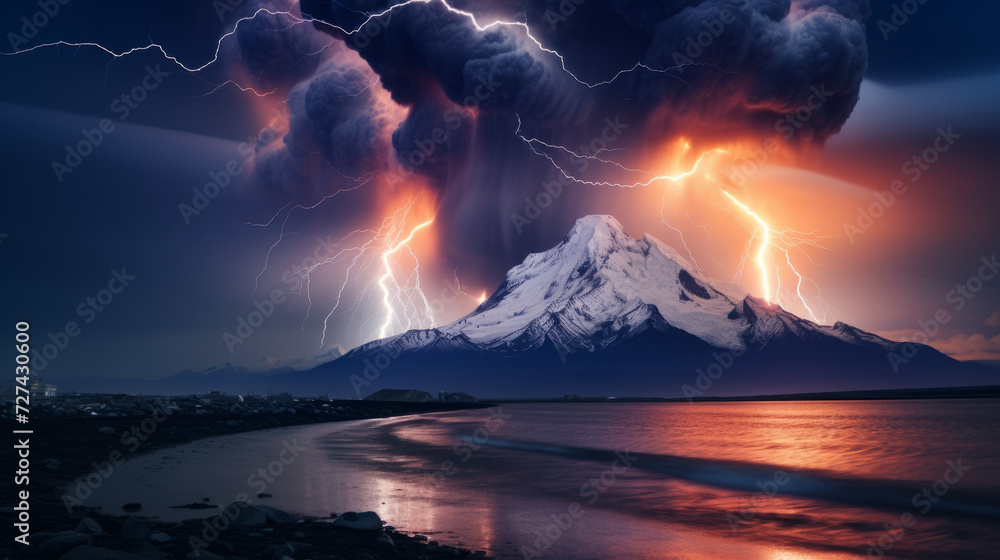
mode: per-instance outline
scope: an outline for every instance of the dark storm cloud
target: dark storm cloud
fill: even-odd
[[[556,57],[538,48],[518,27],[495,26],[481,32],[468,17],[449,11],[441,2],[419,3],[398,8],[385,16],[365,22],[360,11],[385,9],[384,3],[303,1],[303,11],[342,29],[362,28],[353,36],[329,27],[319,26],[346,41],[371,67],[397,103],[417,107],[439,89],[456,104],[468,99],[485,80],[498,86],[477,105],[480,110],[519,115],[526,125],[547,128],[571,126],[599,117],[592,113],[595,106],[637,116],[656,115],[654,134],[696,134],[700,129],[719,133],[762,129],[813,100],[817,91],[823,92],[821,105],[796,137],[796,141],[824,140],[839,130],[855,105],[866,64],[864,21],[871,11],[867,0],[706,0],[700,1],[616,0],[590,11],[585,4],[567,14],[564,3],[536,0],[524,10],[542,21],[528,23],[539,29],[545,21],[553,28],[536,33],[557,46],[571,68],[587,68],[586,46],[566,35],[586,35],[604,45],[610,59],[616,50],[642,53],[632,61],[669,72],[639,71],[627,74],[607,87],[590,88],[562,69]],[[491,6],[502,12],[503,2],[464,4],[462,8],[487,13]]]
[[[812,0],[798,2],[729,0],[702,2],[660,22],[655,28],[645,62],[654,69],[681,66],[677,73],[645,73],[640,80],[637,93],[639,100],[671,110],[674,106],[685,111],[675,111],[682,128],[692,116],[709,122],[693,123],[719,126],[719,122],[765,129],[780,116],[793,113],[810,103],[813,114],[794,138],[798,141],[817,139],[822,141],[838,131],[855,105],[866,64],[866,50],[863,21],[868,11],[867,2],[828,1]]]
[[[388,122],[382,104],[374,95],[375,77],[363,69],[334,59],[323,64],[313,77],[296,85],[289,94],[287,132],[282,136],[283,128],[265,130],[256,147],[258,176],[271,185],[287,189],[295,189],[320,173],[328,170],[350,178],[356,178],[377,171],[389,151],[387,139]]]
[[[407,110],[392,134],[390,152],[410,170],[430,178],[439,192],[438,227],[450,250],[463,255],[500,253],[512,260],[539,246],[525,247],[513,233],[509,216],[558,175],[549,163],[530,150],[513,134],[520,123],[520,134],[593,155],[596,141],[608,143],[607,123],[621,123],[611,146],[615,158],[644,157],[663,142],[684,136],[710,148],[735,140],[775,138],[777,123],[808,108],[808,118],[798,120],[788,143],[808,146],[820,144],[840,130],[856,104],[868,58],[864,22],[870,11],[869,0],[589,0],[582,2],[548,0],[451,0],[453,8],[474,13],[482,29],[468,16],[450,10],[439,0],[402,5],[376,18],[393,4],[382,0],[300,0],[303,13],[318,20],[315,27],[356,52],[394,102]],[[569,219],[606,201],[596,189],[584,189],[585,196],[566,195],[559,204]],[[582,179],[604,180],[601,167],[593,164]],[[360,104],[351,107],[363,120],[351,124],[361,128],[369,111]],[[519,25],[488,25],[496,20],[527,23],[531,36]],[[306,124],[292,122],[316,138],[324,137]],[[624,72],[640,63],[649,68]],[[300,136],[289,134],[291,147]]]
[[[526,117],[553,124],[577,122],[586,115],[587,89],[537,54],[535,48],[526,48],[518,33],[499,25],[482,32],[465,16],[451,12],[438,2],[427,4],[413,4],[394,10],[391,16],[371,20],[361,28],[358,34],[347,39],[347,45],[357,51],[379,76],[382,84],[397,103],[410,106],[428,98],[427,91],[436,88],[444,92],[453,102],[461,104],[474,97],[484,80],[498,85],[488,97],[476,100],[481,109],[515,111]],[[357,13],[342,7],[322,6],[307,1],[302,5],[305,11],[344,28],[351,29],[359,23]],[[331,30],[336,36],[344,34]]]
[[[315,140],[331,165],[351,176],[356,176],[373,171],[378,164],[377,154],[384,152],[379,141],[379,134],[385,125],[380,114],[380,106],[373,94],[374,77],[350,66],[342,66],[334,61],[308,82],[297,87],[290,98],[295,114],[292,121],[289,143],[298,146]]]
[[[414,169],[419,168],[422,174],[441,178],[447,174],[447,165],[453,158],[460,157],[468,152],[471,140],[470,116],[466,110],[441,96],[416,104],[407,117],[392,134],[392,145],[400,162],[405,166]]]
[[[268,11],[258,13],[254,18],[242,21],[235,31],[240,55],[246,69],[257,84],[266,88],[286,88],[313,74],[322,59],[324,47],[329,43],[329,39],[295,16],[277,13],[290,10],[293,3],[287,0],[264,0],[249,2],[246,7],[246,14],[253,14],[263,9]]]

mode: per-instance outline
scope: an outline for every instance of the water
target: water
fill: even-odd
[[[137,458],[118,468],[86,503],[116,512],[124,502],[141,501],[147,514],[174,519],[217,513],[168,507],[209,498],[219,504],[266,491],[275,497],[258,501],[303,514],[373,510],[400,529],[429,535],[432,540],[488,551],[502,558],[560,558],[713,559],[726,558],[783,560],[867,558],[996,558],[1000,535],[1000,408],[995,400],[715,403],[586,403],[505,405],[501,408],[278,429],[207,440]]]

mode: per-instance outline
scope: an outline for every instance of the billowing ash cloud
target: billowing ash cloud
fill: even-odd
[[[295,15],[294,2],[290,0],[261,0],[248,2],[245,8],[248,15],[257,13],[256,17],[241,22],[235,33],[242,62],[250,76],[260,87],[269,89],[278,88],[282,90],[313,74],[322,59],[324,47],[330,43],[329,38],[318,32]],[[279,13],[288,11],[292,14]]]
[[[424,175],[439,191],[441,238],[468,245],[458,252],[522,254],[524,247],[516,247],[509,217],[545,183],[558,178],[552,167],[513,135],[519,123],[521,134],[591,154],[604,147],[640,166],[648,150],[685,135],[699,147],[716,147],[728,141],[776,138],[792,146],[815,147],[840,130],[856,104],[867,57],[863,23],[870,13],[869,0],[565,0],[448,0],[455,9],[474,13],[483,30],[466,15],[449,10],[442,0],[403,4],[378,17],[368,17],[401,3],[384,0],[300,0],[302,14],[316,19],[314,33],[337,42],[321,66],[305,79],[293,68],[281,75],[281,62],[303,47],[272,37],[274,53],[244,49],[244,57],[294,83],[287,101],[292,114],[289,132],[261,146],[257,169],[269,182],[292,190],[332,170],[353,177],[397,168],[394,158],[410,173]],[[592,205],[550,213],[558,230],[582,212],[604,211],[593,206],[608,199],[605,193],[577,197],[576,189],[561,202]],[[587,172],[590,179],[608,170],[594,164]],[[531,37],[522,25],[488,25],[493,21],[525,22]],[[448,235],[475,228],[483,235]]]
[[[821,143],[841,128],[855,106],[867,58],[863,23],[870,11],[868,0],[595,0],[579,3],[562,0],[531,0],[517,11],[502,1],[453,2],[455,8],[474,12],[484,30],[467,16],[449,9],[441,0],[400,5],[385,15],[369,18],[392,5],[384,0],[301,0],[301,12],[320,21],[315,26],[291,25],[290,16],[263,14],[242,24],[237,33],[245,66],[259,82],[291,86],[288,103],[292,113],[290,130],[279,150],[273,142],[267,145],[257,171],[281,186],[315,173],[319,156],[336,170],[353,177],[375,170],[386,159],[381,144],[391,126],[374,96],[364,90],[373,84],[372,74],[407,115],[390,136],[397,160],[415,172],[436,179],[456,176],[455,169],[492,147],[475,140],[476,129],[487,117],[497,129],[513,129],[519,118],[524,133],[567,145],[600,133],[606,119],[621,117],[631,123],[631,142],[637,144],[684,135],[705,144],[750,136],[781,136],[791,145]],[[367,68],[332,63],[345,48],[355,51]],[[269,0],[247,8],[289,9],[288,0]],[[517,25],[487,25],[497,19],[526,22],[532,33]],[[340,40],[334,48],[321,48],[332,37]],[[645,65],[601,84],[638,63]],[[618,148],[637,148],[623,140]]]
[[[335,57],[322,64],[313,77],[298,83],[289,94],[287,104],[287,132],[283,135],[269,131],[262,135],[256,148],[257,156],[256,172],[267,184],[289,190],[300,190],[303,185],[315,182],[317,176],[333,174],[348,178],[359,178],[375,172],[382,167],[389,151],[388,134],[389,124],[384,105],[374,94],[376,77],[369,71]]]
[[[342,236],[358,226],[367,227],[417,193],[435,206],[434,237],[439,259],[421,272],[450,282],[459,267],[463,284],[489,286],[528,253],[549,248],[583,215],[613,213],[644,220],[652,213],[647,190],[586,185],[603,181],[630,184],[651,177],[587,158],[599,154],[628,168],[664,172],[658,159],[682,136],[691,140],[695,151],[776,139],[808,153],[840,129],[856,104],[867,57],[863,24],[870,11],[868,0],[431,0],[407,3],[403,0],[299,0],[302,14],[314,24],[282,27],[288,16],[268,16],[239,26],[240,57],[255,81],[272,84],[279,90],[264,102],[287,99],[288,123],[266,131],[256,147],[255,172],[267,187],[283,190],[304,206],[356,185],[313,210],[285,214],[281,228],[310,240],[314,231]]]
[[[808,122],[797,123],[793,142],[821,141],[838,131],[856,102],[867,59],[863,22],[870,12],[868,0],[618,0],[578,3],[561,0],[532,0],[523,8],[534,36],[564,56],[570,70],[591,84],[614,76],[613,65],[600,77],[589,70],[617,60],[619,71],[640,62],[661,72],[639,70],[626,74],[607,87],[589,88],[561,69],[558,58],[538,48],[518,27],[495,26],[481,32],[468,17],[449,11],[440,1],[401,6],[386,16],[366,21],[362,14],[386,9],[387,2],[302,0],[303,11],[342,29],[361,29],[353,36],[328,26],[323,29],[341,38],[371,66],[395,101],[408,106],[419,105],[432,89],[443,91],[455,104],[476,99],[480,110],[516,113],[525,121],[543,127],[565,127],[594,118],[594,105],[618,104],[620,113],[654,115],[660,133],[697,135],[699,129],[722,135],[730,130],[764,130],[782,117],[811,104]],[[454,2],[456,7],[476,12],[484,24],[504,12],[505,2]],[[486,97],[476,98],[476,89],[486,80],[497,85]],[[515,21],[526,16],[515,12],[505,19]]]
[[[644,62],[654,68],[681,67],[675,75],[690,87],[679,88],[670,75],[645,73],[639,81],[636,93],[640,102],[664,105],[670,117],[677,116],[679,121],[702,117],[702,124],[717,125],[721,116],[764,131],[784,115],[809,115],[794,122],[797,133],[791,140],[802,142],[825,139],[840,130],[856,103],[867,58],[863,22],[869,11],[867,1],[809,0],[798,2],[771,0],[751,2],[730,0],[701,2],[659,22],[654,28]],[[690,111],[690,116],[677,109]]]
[[[325,28],[336,36],[345,37],[347,45],[358,52],[377,74],[395,102],[410,106],[427,98],[430,90],[439,89],[455,103],[487,110],[512,111],[532,120],[557,125],[578,122],[585,117],[589,101],[587,89],[552,64],[549,56],[542,57],[534,44],[523,40],[523,35],[510,27],[496,26],[481,32],[468,17],[450,11],[440,2],[410,4],[393,10],[391,16],[368,20],[359,16],[358,10],[377,11],[386,7],[384,3],[360,2],[356,6],[348,2],[326,3],[308,0],[302,4],[305,12],[344,29],[361,28],[357,34],[348,37],[335,29]],[[477,8],[487,7],[476,3]]]
[[[407,117],[392,134],[392,145],[400,162],[406,169],[419,170],[424,175],[444,179],[448,172],[448,164],[454,158],[460,159],[468,153],[471,141],[470,115],[468,111],[446,99],[442,95],[416,104]]]

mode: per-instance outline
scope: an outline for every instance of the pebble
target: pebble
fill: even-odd
[[[384,522],[380,518],[377,513],[369,511],[361,513],[351,512],[346,512],[340,515],[333,523],[333,525],[357,530],[382,530]]]
[[[89,518],[82,518],[80,521],[75,530],[80,533],[89,534],[102,534],[104,531],[100,524]]]

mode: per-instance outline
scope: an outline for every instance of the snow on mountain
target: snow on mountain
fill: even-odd
[[[638,240],[631,238],[617,220],[606,214],[579,219],[562,243],[548,251],[529,255],[524,262],[510,270],[498,290],[472,314],[438,330],[446,336],[462,334],[479,347],[502,349],[525,344],[518,339],[529,333],[531,345],[539,344],[545,336],[558,345],[562,341],[599,338],[605,342],[616,335],[640,332],[656,312],[674,326],[721,348],[738,349],[744,345],[739,333],[747,326],[726,317],[738,301],[731,287],[717,287],[701,275],[672,249],[648,235]]]
[[[405,385],[501,396],[577,393],[676,395],[712,363],[727,369],[724,380],[708,384],[724,394],[749,394],[924,387],[996,382],[987,372],[951,359],[930,347],[915,344],[903,370],[894,366],[888,355],[900,352],[903,345],[845,324],[819,325],[743,292],[737,286],[708,279],[673,249],[649,235],[633,239],[612,216],[597,215],[580,218],[561,242],[548,251],[528,255],[523,262],[509,271],[498,289],[471,314],[440,328],[414,330],[363,345],[295,380],[322,386],[332,392],[349,388],[360,395],[382,388]]]
[[[621,344],[651,329],[664,331],[672,328],[692,335],[714,348],[740,352],[752,347],[758,350],[774,342],[832,337],[851,344],[876,345],[887,350],[896,344],[842,323],[831,326],[820,326],[747,294],[734,284],[711,281],[670,247],[649,235],[634,240],[616,219],[608,215],[592,215],[579,219],[565,238],[551,250],[528,255],[521,264],[511,269],[497,290],[470,315],[440,328],[409,332],[360,347],[362,352],[387,345],[396,353],[411,350],[443,350],[464,348],[495,352],[521,352],[550,344],[562,351],[597,350]]]
[[[250,366],[224,366],[144,383],[139,392],[190,392],[195,388],[234,391],[286,391],[356,397],[382,389],[403,386],[497,396],[557,395],[570,393],[678,396],[694,383],[700,391],[731,395],[949,386],[996,383],[995,370],[956,361],[927,346],[917,345],[903,353],[903,345],[845,324],[819,325],[747,294],[734,285],[710,280],[670,247],[652,237],[631,238],[613,216],[597,215],[580,218],[563,240],[549,251],[528,255],[521,264],[511,269],[497,290],[469,315],[441,328],[414,330],[366,344],[339,357],[336,350],[306,359],[266,359]],[[717,381],[704,376],[711,366],[726,370]],[[903,368],[889,359],[890,353],[907,356]]]

